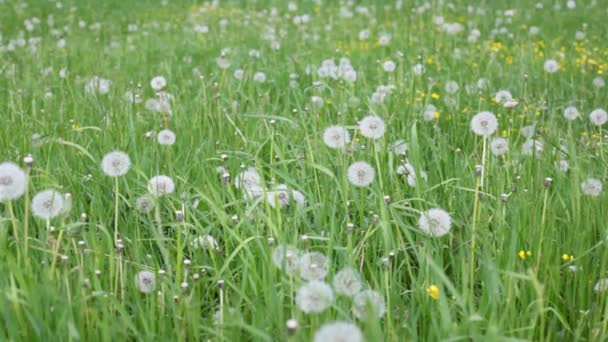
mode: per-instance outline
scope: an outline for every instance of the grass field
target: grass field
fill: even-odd
[[[222,1],[218,2],[130,0],[87,1],[0,0],[0,341],[121,341],[125,340],[230,341],[603,341],[608,340],[608,198],[602,187],[608,176],[607,115],[608,30],[606,1],[377,1],[355,4],[351,1]]]

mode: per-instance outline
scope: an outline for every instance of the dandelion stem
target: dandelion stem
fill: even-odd
[[[470,277],[471,301],[473,301],[474,297],[475,279],[475,267],[476,232],[478,218],[479,208],[479,202],[480,192],[483,191],[485,171],[486,152],[487,146],[487,138],[485,135],[483,139],[482,156],[481,173],[477,180],[476,184],[474,204],[473,213],[473,218],[471,232],[471,248],[470,273],[469,275]]]
[[[114,177],[115,181],[114,193],[115,197],[114,218],[114,245],[116,246],[118,239],[118,219],[119,211],[118,213],[119,207],[119,198],[118,181],[118,177]]]
[[[541,227],[540,238],[538,242],[537,253],[537,261],[535,269],[537,273],[538,272],[540,264],[542,252],[542,247],[544,238],[545,226],[547,207],[549,188],[546,188],[545,190],[543,202],[543,208],[541,218]]]
[[[11,200],[7,200],[5,203],[8,210],[10,219],[13,227],[13,235],[16,243],[17,255],[18,263],[20,264],[21,257],[20,253],[20,249],[18,244],[19,236],[18,227]]]

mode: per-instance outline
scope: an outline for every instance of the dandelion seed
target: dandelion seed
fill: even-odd
[[[348,180],[353,186],[360,187],[364,187],[370,185],[373,181],[375,177],[375,171],[371,165],[366,162],[358,161],[350,165],[347,172],[347,176]]]
[[[299,269],[300,261],[300,251],[294,247],[288,246],[277,246],[274,250],[272,254],[272,260],[276,267],[284,271],[288,274],[293,274]]]
[[[363,136],[372,139],[378,139],[382,137],[385,133],[386,128],[384,121],[380,117],[371,115],[362,119],[359,123],[359,128]]]
[[[146,214],[150,213],[154,208],[155,207],[155,203],[153,197],[150,195],[143,195],[139,197],[138,197],[135,203],[136,209],[140,212]]]
[[[565,107],[563,115],[566,120],[568,121],[572,121],[578,118],[579,114],[579,112],[577,108],[573,106],[570,106],[566,108]]]
[[[471,123],[471,128],[475,134],[486,137],[491,135],[495,132],[498,127],[498,121],[495,115],[490,112],[484,111],[477,114],[472,118]]]
[[[330,286],[324,282],[315,280],[314,280],[302,286],[297,290],[296,297],[296,304],[300,310],[301,310],[305,313],[320,313],[324,311],[334,303],[334,295]]]
[[[32,211],[33,215],[38,217],[42,219],[49,220],[55,217],[60,214],[63,207],[64,203],[63,195],[59,192],[51,189],[47,189],[36,194],[32,200]]]
[[[174,144],[176,141],[176,134],[172,131],[169,129],[164,129],[157,133],[157,140],[160,145],[170,146]]]
[[[550,60],[545,61],[544,66],[544,70],[548,73],[556,73],[559,69],[559,65],[557,61],[553,59],[548,59]]]
[[[101,164],[102,171],[108,176],[113,177],[117,177],[125,175],[128,171],[130,167],[131,163],[129,156],[125,153],[121,151],[114,151],[106,154],[103,158]]]
[[[345,127],[341,126],[330,126],[324,131],[323,138],[324,143],[329,147],[334,149],[343,148],[350,142],[350,135],[348,131]]]
[[[324,279],[328,272],[329,261],[325,255],[321,253],[317,252],[310,252],[302,255],[299,262],[300,274],[301,277],[306,280],[320,280]]]
[[[150,293],[155,290],[156,282],[156,278],[154,273],[149,271],[141,271],[135,275],[134,280],[136,286],[140,292],[145,293]]]
[[[440,237],[446,235],[451,229],[452,222],[451,217],[449,213],[442,209],[437,208],[433,208],[428,210],[420,215],[418,222],[418,226],[422,231],[428,235],[435,237]]]
[[[148,190],[151,195],[158,197],[160,197],[171,194],[175,191],[175,185],[173,181],[170,177],[164,175],[160,175],[151,178],[148,183]]]
[[[498,137],[494,138],[493,138],[490,144],[490,148],[491,152],[494,156],[500,156],[506,154],[508,151],[508,140],[503,138]]]
[[[360,275],[355,269],[351,268],[345,268],[341,270],[334,276],[332,284],[335,291],[338,294],[352,297],[359,292],[360,292],[363,286]]]
[[[9,162],[0,163],[0,202],[17,199],[24,195],[26,186],[26,174],[20,167],[13,163]]]
[[[385,314],[386,308],[385,302],[381,294],[376,291],[372,290],[364,290],[355,295],[353,299],[353,312],[356,317],[361,320],[365,320],[372,317],[382,318]]]
[[[362,342],[365,340],[362,332],[358,326],[352,323],[341,321],[334,321],[336,322],[327,323],[321,326],[315,333],[313,341],[316,342]]]
[[[162,90],[166,87],[167,83],[166,79],[162,76],[156,76],[151,80],[150,84],[153,90],[157,91],[161,91]]]
[[[590,177],[581,183],[581,189],[584,194],[593,197],[597,197],[601,194],[603,187],[602,183],[599,179],[593,178]]]
[[[589,119],[592,124],[596,126],[601,126],[605,124],[608,120],[608,113],[604,110],[599,108],[594,110],[589,114]]]

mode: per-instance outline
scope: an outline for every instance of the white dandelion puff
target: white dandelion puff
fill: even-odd
[[[382,66],[384,71],[387,72],[391,73],[395,71],[396,67],[396,65],[394,61],[388,60],[389,61],[385,61]]]
[[[140,271],[135,275],[134,280],[135,285],[139,290],[140,292],[145,293],[150,293],[155,290],[156,282],[156,278],[154,273],[149,271]]]
[[[608,278],[606,278],[598,280],[594,286],[594,292],[597,293],[608,292]]]
[[[566,160],[560,160],[558,166],[559,166],[559,170],[564,173],[569,171],[570,167],[569,162]]]
[[[282,190],[280,191],[268,191],[266,194],[266,198],[270,207],[274,208],[278,208],[276,207],[282,208],[288,206],[290,202],[290,198],[289,193],[290,192]]]
[[[395,154],[399,156],[405,155],[407,152],[408,148],[408,144],[403,140],[399,139],[389,145],[389,149]]]
[[[296,297],[296,304],[300,310],[306,313],[320,313],[324,311],[334,303],[334,294],[330,286],[324,282],[314,280],[302,286],[297,290]]]
[[[591,123],[592,124],[596,126],[601,126],[605,124],[608,120],[608,113],[603,109],[598,108],[598,109],[593,110],[589,115],[589,119]]]
[[[356,294],[362,290],[363,284],[361,280],[361,276],[359,274],[355,269],[351,268],[345,268],[341,270],[334,276],[332,284],[335,291],[338,294],[352,297]]]
[[[155,76],[150,82],[150,84],[153,90],[157,91],[161,91],[162,90],[167,86],[167,82],[165,78],[162,76]]]
[[[277,246],[273,251],[272,256],[272,260],[276,267],[284,271],[288,274],[294,274],[299,269],[300,261],[300,251],[294,247],[290,246]]]
[[[33,215],[42,219],[48,220],[53,218],[60,214],[64,204],[64,199],[63,195],[59,192],[51,189],[47,189],[36,194],[32,200],[32,211]]]
[[[193,249],[206,249],[215,250],[218,246],[216,239],[212,236],[207,234],[196,237],[191,241],[191,245]]]
[[[262,181],[261,177],[257,171],[253,167],[249,167],[248,169],[238,174],[235,180],[235,187],[239,189],[244,189],[242,190],[248,191],[259,188]]]
[[[244,77],[244,70],[242,69],[236,69],[233,74],[234,78],[238,80],[242,80]]]
[[[405,164],[399,166],[396,170],[397,174],[401,175],[406,176],[407,182],[409,186],[414,187],[416,186],[417,182],[417,174],[413,165],[409,163],[405,163]],[[421,172],[422,179],[427,180],[427,176],[426,172],[422,171]]]
[[[324,131],[323,138],[324,143],[329,147],[334,149],[343,148],[347,145],[350,140],[350,135],[348,131],[345,127],[341,126],[330,126]]]
[[[20,167],[13,163],[9,162],[0,163],[0,202],[10,200],[14,200],[20,198],[25,193],[26,183],[26,174]]]
[[[450,94],[454,94],[458,92],[460,88],[457,82],[453,81],[447,81],[444,88],[446,92]]]
[[[372,290],[364,290],[355,295],[353,301],[353,312],[356,317],[361,320],[365,320],[373,317],[380,318],[384,316],[386,309],[385,301],[381,294],[376,291]]]
[[[500,104],[505,103],[503,102],[509,101],[513,99],[512,94],[507,90],[499,90],[495,95],[495,101]]]
[[[434,208],[426,211],[421,214],[418,221],[418,228],[428,235],[435,237],[440,237],[446,235],[451,230],[452,222],[450,214],[446,211],[442,209],[438,208]]]
[[[382,137],[385,133],[386,128],[385,123],[380,117],[371,115],[362,119],[359,123],[359,128],[363,136],[372,139],[377,139]]]
[[[300,267],[300,275],[302,279],[309,280],[320,280],[324,279],[328,272],[329,262],[328,258],[323,254],[319,252],[311,252],[301,255],[299,265]]]
[[[292,193],[293,201],[301,208],[305,208],[307,204],[306,199],[303,193],[299,191],[295,190],[293,190]]]
[[[125,152],[119,151],[113,151],[106,154],[103,158],[101,164],[102,171],[108,176],[113,177],[117,177],[125,175],[128,171],[130,169],[131,163],[129,156]]]
[[[112,82],[106,79],[97,76],[93,76],[85,85],[85,91],[86,93],[95,95],[96,94],[104,95],[108,93],[110,89]]]
[[[347,176],[348,180],[353,186],[360,187],[364,187],[370,185],[373,181],[375,177],[375,171],[373,167],[369,163],[361,161],[357,161],[350,165],[347,172]]]
[[[423,113],[423,119],[426,121],[431,121],[435,119],[435,113],[437,113],[437,109],[434,105],[430,104],[429,104],[425,106]]]
[[[597,197],[601,194],[603,187],[602,182],[598,179],[590,177],[581,183],[581,189],[584,194],[593,197]]]
[[[605,86],[605,82],[603,78],[599,77],[597,77],[593,79],[592,84],[595,88],[603,88]]]
[[[148,190],[151,195],[158,197],[160,197],[171,194],[175,191],[175,185],[173,180],[169,176],[163,175],[160,175],[153,177],[149,180],[148,185]]]
[[[490,148],[491,152],[494,156],[499,156],[503,155],[507,153],[509,149],[508,144],[508,140],[504,138],[498,137],[494,138],[493,138],[490,144]]]
[[[253,77],[253,80],[258,83],[264,83],[266,81],[266,77],[265,73],[261,72],[256,72]]]
[[[471,121],[471,128],[475,134],[486,137],[491,135],[495,132],[498,127],[498,121],[495,115],[491,112],[486,111],[482,111],[474,116]]]
[[[146,194],[141,196],[136,199],[135,206],[138,211],[145,214],[149,213],[154,209],[155,205],[154,199],[150,195]]]
[[[313,342],[362,342],[365,340],[362,332],[358,326],[350,322],[336,321],[335,322],[327,323],[321,326],[315,333]]]
[[[559,69],[559,65],[557,61],[553,59],[548,59],[550,60],[545,61],[544,66],[544,70],[548,73],[556,73]]]
[[[572,121],[578,118],[579,116],[579,112],[577,108],[573,106],[568,106],[570,107],[565,108],[563,114],[564,118],[568,121]]]
[[[160,145],[170,146],[174,144],[176,141],[176,135],[172,130],[168,129],[164,129],[157,133],[157,140]]]
[[[522,146],[522,153],[525,155],[535,155],[539,158],[541,157],[543,152],[544,152],[544,143],[541,141],[534,139],[527,139]]]

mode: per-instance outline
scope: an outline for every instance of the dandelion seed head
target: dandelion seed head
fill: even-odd
[[[101,164],[102,171],[108,176],[113,177],[117,177],[125,175],[128,171],[131,165],[130,157],[124,152],[120,151],[113,151],[106,154],[103,158]]]
[[[557,61],[553,59],[548,59],[550,60],[545,61],[544,66],[544,70],[548,73],[556,73],[559,69],[559,65]]]
[[[18,199],[25,193],[26,181],[26,173],[18,166],[11,162],[4,162],[0,164],[0,202]]]
[[[215,250],[218,246],[216,239],[212,236],[207,234],[206,235],[202,235],[194,238],[191,242],[191,245],[193,249],[202,249]]]
[[[300,310],[306,313],[320,313],[324,311],[334,303],[334,294],[330,286],[324,282],[315,280],[314,280],[306,284],[305,284],[298,289],[296,295],[296,304]]]
[[[428,235],[435,237],[440,237],[446,235],[451,230],[452,222],[450,214],[446,211],[442,209],[438,208],[434,208],[426,211],[421,214],[418,221],[418,228]]]
[[[64,204],[64,199],[63,195],[59,192],[51,189],[47,189],[40,192],[35,195],[32,200],[32,211],[33,215],[42,219],[48,220],[53,218],[60,214]]]
[[[386,129],[385,123],[380,117],[371,115],[362,119],[359,123],[359,128],[363,136],[372,139],[378,139],[382,137],[385,133]]]
[[[300,258],[299,267],[300,265],[300,275],[302,279],[309,280],[320,280],[324,279],[328,272],[329,261],[325,255],[319,252],[310,252],[302,255]]]
[[[373,167],[369,163],[361,161],[357,161],[350,165],[347,172],[347,176],[348,180],[353,186],[360,187],[364,187],[370,185],[373,181],[375,177],[375,171]]]
[[[141,196],[137,198],[135,204],[136,208],[139,212],[147,214],[151,212],[154,208],[155,204],[154,200],[152,196],[148,194]]]
[[[385,301],[381,294],[376,291],[372,290],[365,290],[356,294],[353,299],[353,312],[356,317],[361,320],[365,320],[371,317],[380,318],[384,316],[386,309]]]
[[[471,123],[471,128],[475,134],[482,136],[486,136],[486,137],[491,135],[495,132],[498,127],[498,121],[495,115],[492,112],[484,111],[477,114],[472,118]]]
[[[355,269],[351,268],[345,268],[341,270],[334,276],[332,284],[335,291],[338,294],[352,297],[359,292],[360,292],[363,286],[360,275]]]
[[[334,149],[343,148],[350,142],[350,135],[348,131],[345,127],[341,126],[330,126],[324,131],[323,138],[324,143],[329,147]]]
[[[608,292],[608,278],[606,278],[598,280],[594,286],[594,291],[595,293],[599,293]]]
[[[153,177],[149,180],[148,185],[148,190],[151,195],[158,197],[160,197],[171,194],[175,191],[175,185],[172,179],[165,175],[160,175]]]
[[[362,342],[365,340],[362,332],[358,326],[352,323],[343,321],[337,321],[335,322],[327,323],[321,326],[315,333],[313,342]]]
[[[140,271],[135,275],[134,279],[135,285],[139,290],[140,292],[145,293],[150,293],[155,290],[156,282],[156,277],[154,273],[149,271]]]
[[[490,148],[491,152],[494,156],[499,156],[503,155],[507,153],[509,149],[508,146],[508,140],[504,138],[498,137],[494,138],[493,138],[490,144]]]
[[[507,90],[499,90],[495,95],[495,101],[500,104],[505,103],[503,102],[509,101],[513,99],[512,94]]]
[[[522,153],[525,155],[530,155],[528,156],[536,155],[538,159],[539,158],[542,157],[542,153],[544,152],[544,143],[541,141],[534,139],[527,139],[522,146]]]
[[[593,197],[598,197],[601,193],[603,189],[603,187],[602,182],[598,179],[590,177],[581,183],[581,189],[584,194]]]
[[[174,144],[176,141],[176,135],[172,130],[168,129],[164,129],[157,133],[157,140],[160,145],[170,146]]]
[[[579,112],[577,108],[573,106],[568,106],[570,107],[565,108],[563,114],[564,118],[568,121],[572,121],[578,118],[579,116]]]
[[[598,109],[593,110],[589,115],[589,119],[592,124],[596,126],[601,126],[605,124],[608,120],[608,113],[603,109],[598,108]]]
[[[167,86],[167,82],[165,78],[162,76],[155,76],[150,82],[150,84],[153,90],[157,91],[161,91],[162,90]]]
[[[276,267],[282,270],[288,274],[295,274],[299,268],[300,262],[300,252],[297,248],[290,246],[281,245],[276,247],[273,251],[272,256],[272,260]]]
[[[246,191],[255,190],[259,188],[263,191],[260,187],[262,181],[261,177],[255,168],[250,167],[245,170],[237,175],[235,179],[235,188],[242,189]]]

